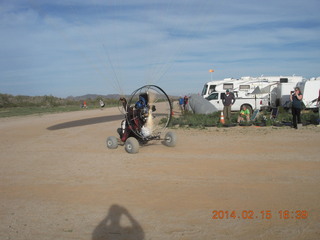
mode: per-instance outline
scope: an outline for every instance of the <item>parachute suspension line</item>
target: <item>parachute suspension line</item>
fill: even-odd
[[[105,30],[106,30],[106,28],[102,28],[102,31],[99,31],[100,34],[101,44],[102,47],[106,56],[107,61],[109,64],[103,65],[104,68],[108,68],[105,66],[110,66],[111,68],[112,73],[113,77],[112,85],[113,85],[115,90],[122,96],[124,96],[124,94],[123,90],[121,86],[121,82],[119,78],[115,67],[112,60],[111,61],[111,57],[105,42],[105,36],[109,36],[108,35]],[[105,19],[104,14],[103,16],[102,12],[105,8],[102,6],[98,6],[98,4],[96,0],[91,0],[91,1],[97,10],[98,11],[95,11],[101,20],[103,22]],[[112,24],[112,26],[115,26],[117,24]],[[114,5],[113,1],[111,4]],[[105,62],[104,60],[101,62]],[[111,34],[114,35],[116,34]]]
[[[148,78],[146,80],[148,84],[153,84],[156,82],[157,76],[164,70],[162,70],[164,67],[164,62],[166,62],[165,66],[166,64],[167,66],[167,61],[165,60],[166,56],[166,54],[162,54],[162,55],[155,55],[153,61],[151,61],[153,66],[150,68]],[[169,0],[171,1],[167,1],[167,2],[163,9],[161,16],[165,19],[166,19],[166,16],[170,15],[170,13],[174,8],[173,9],[175,3],[177,2],[174,0]],[[167,30],[170,26],[172,23],[169,21],[165,21],[165,24],[162,24],[162,25],[160,30]]]
[[[163,52],[160,45],[160,50],[158,54],[154,56],[154,58],[150,60],[151,64],[150,68],[149,69],[146,81],[147,84],[151,84],[155,83],[155,82],[158,77],[157,76],[164,70],[162,70],[168,63],[167,59],[166,61],[165,51],[167,50],[166,46],[164,46],[165,48]],[[165,19],[165,15],[166,16],[170,15],[170,11],[172,8],[173,1],[169,1],[164,7],[159,9],[164,11],[160,11],[158,15]],[[164,25],[163,23],[161,27],[159,27],[159,32],[164,33],[163,31],[169,28],[170,24],[171,24],[170,21],[164,21]]]
[[[156,59],[155,62],[153,70],[151,79],[153,84],[157,82],[164,75],[165,75],[168,70],[172,65],[172,63],[175,58],[175,53],[173,52],[168,56],[164,55],[160,56],[159,54],[157,61]],[[173,0],[172,0],[167,3],[165,10],[162,14],[163,18],[167,20],[163,26],[161,26],[161,30],[166,34],[170,34],[170,30],[174,30],[174,24],[175,22],[166,19],[167,16],[174,16],[177,14],[176,9],[178,9],[178,14],[185,11],[186,6],[184,4],[182,8],[181,9],[179,3]],[[166,46],[165,50],[169,50]]]
[[[102,70],[107,70],[104,65],[103,63],[105,58],[105,56],[101,57],[101,55],[98,56],[96,55],[99,59],[98,59],[101,64],[101,66],[100,68],[96,66],[95,66],[97,71],[99,72],[102,78],[107,80],[106,83],[106,88],[107,90],[109,86],[107,84],[109,83],[115,91],[120,92],[121,90],[113,81],[109,80],[106,74],[107,72],[104,74]],[[92,39],[96,42],[100,44],[97,44],[98,45],[102,44],[101,45],[103,48],[105,50],[105,46],[103,42],[103,41],[100,43],[98,37],[93,33],[91,33],[90,36],[95,36],[95,39]],[[96,1],[91,0],[91,1],[95,6],[96,9],[100,10],[103,8],[98,7],[98,5]],[[87,31],[83,31],[87,38],[88,39],[90,39],[88,34]],[[72,7],[72,8],[75,14],[75,16],[78,16],[73,6]],[[103,18],[99,11],[98,12],[102,21],[103,19]],[[109,62],[111,62],[110,57],[107,53],[107,57],[109,60]],[[101,37],[99,38],[102,39],[104,38],[102,37]],[[100,53],[103,52],[103,51],[99,51]],[[78,21],[80,22],[78,17]],[[89,28],[90,30],[92,29],[90,28]],[[113,70],[113,65],[112,68]],[[99,35],[101,36],[101,34]],[[104,51],[105,52],[107,51]],[[114,73],[114,70],[113,71]]]
[[[106,55],[102,58],[107,60],[108,63],[111,68],[113,77],[110,78],[112,79],[107,80],[107,83],[111,84],[114,90],[120,94],[118,95],[124,96],[124,93],[121,82],[119,75],[121,75],[121,69],[120,65],[116,60],[115,64],[113,58],[113,62],[111,56],[105,43],[105,38],[106,32],[106,28],[102,28],[102,31],[99,31],[100,35],[99,33],[100,38],[96,42],[100,43],[99,44],[103,49],[103,51],[99,51],[100,53],[104,52],[105,54]],[[103,16],[102,12],[104,9],[104,7],[99,7],[97,1],[91,0],[91,1],[97,10],[94,11],[96,14],[97,12],[100,17],[102,24],[104,19],[105,21],[104,14]],[[111,35],[111,32],[108,34],[113,36],[114,39],[117,39],[117,26],[116,22],[114,23],[116,24],[111,24],[113,30]],[[117,1],[112,1],[111,5],[112,5],[117,13],[119,10],[119,2],[116,0]],[[119,48],[118,43],[120,41],[115,41],[114,40],[115,44],[114,48],[115,52],[119,52]],[[102,69],[106,69],[107,68],[105,64],[102,64]],[[105,61],[106,60],[102,60],[99,62],[104,63]],[[115,13],[116,17],[120,14]],[[118,20],[115,18],[114,16],[114,21]]]
[[[122,42],[117,39],[121,39],[119,37],[119,28],[117,22],[118,18],[116,17],[121,15],[119,13],[120,9],[121,1],[115,0],[111,0],[110,4],[114,11],[110,11],[113,15],[111,19],[112,19],[109,25],[107,26],[111,26],[108,30],[108,34],[105,32],[106,28],[102,28],[103,32],[101,33],[109,36],[112,36],[112,44],[107,45],[103,43],[103,48],[108,60],[108,62],[111,68],[113,77],[113,81],[116,86],[117,92],[122,96],[126,95],[125,94],[122,85],[123,74],[121,69],[123,68],[120,63],[122,59],[119,59],[120,54],[119,54],[121,47],[120,49],[119,44]],[[110,53],[112,49],[113,55],[111,54]],[[100,11],[103,9],[99,7]],[[117,55],[113,57],[111,57],[115,54]],[[110,37],[108,38],[111,39]]]
[[[103,58],[104,59],[100,62],[104,63],[106,58],[109,64],[102,64],[103,68],[107,70],[108,66],[110,65],[113,77],[111,78],[113,79],[108,82],[111,83],[116,92],[117,92],[121,95],[123,95],[123,92],[118,75],[117,74],[113,63],[110,56],[109,52],[105,43],[105,35],[107,35],[105,29],[106,28],[102,28],[102,31],[99,31],[99,37],[98,37],[100,41],[97,41],[102,48],[103,48],[105,55]],[[103,13],[102,15],[102,10],[104,10],[104,8],[102,5],[101,7],[99,6],[97,1],[95,0],[91,0],[91,1],[95,7],[95,14],[101,21],[102,24],[105,19]]]
[[[106,75],[104,74],[98,66],[85,52],[81,47],[77,51],[88,64],[96,73],[102,77],[102,79],[107,79]],[[66,43],[68,43],[68,45],[74,46],[74,44],[71,44],[70,41],[72,38],[72,36],[67,36],[66,30],[62,30],[56,25],[58,24],[54,24],[54,21],[51,21],[50,24],[51,25],[57,29],[59,29],[59,31],[57,31],[64,41]],[[70,5],[69,8],[73,13],[74,17],[72,23],[80,29],[85,25],[81,25],[78,15],[73,5]],[[32,5],[34,9],[38,11],[41,15],[45,16],[47,15],[45,11],[41,7],[39,2],[36,3],[34,0],[28,0],[30,4],[31,5]],[[85,31],[82,29],[81,33],[85,35],[87,40],[89,39],[89,34]],[[113,85],[113,89],[117,89],[115,85]]]
[[[205,24],[201,24],[200,27],[196,28],[196,26],[200,26],[196,23],[191,26],[192,28],[191,30],[187,32],[184,38],[185,39],[189,39],[186,41],[180,42],[177,49],[176,53],[171,55],[170,59],[166,62],[154,77],[154,81],[153,83],[155,84],[162,79],[173,66],[176,62],[178,58],[182,55],[185,49],[186,44],[196,37],[196,34],[192,34],[197,30],[197,32],[202,32],[205,26]],[[206,0],[208,1],[201,1],[201,4],[196,1],[193,2],[196,3],[197,8],[193,8],[193,13],[198,13],[203,12],[204,9],[210,9],[206,6],[210,3],[210,0]],[[187,9],[188,4],[184,4],[184,8]],[[181,14],[182,13],[187,10],[183,10],[185,11],[181,11]],[[193,0],[189,1],[192,2]]]
[[[109,54],[108,53],[105,47],[105,45],[103,45],[105,51],[107,55],[109,63],[111,67],[111,69],[115,77],[116,83],[116,85],[121,96],[124,96],[124,93],[122,88],[117,74],[114,67]]]
[[[156,51],[150,51],[146,50],[147,55],[145,64],[146,64],[145,82],[145,84],[152,84],[154,79],[153,78],[154,72],[156,71],[159,59],[160,59],[160,55],[156,53],[154,52]],[[169,3],[167,2],[165,6],[165,12],[167,12]],[[151,19],[147,22],[151,22],[155,20]],[[161,9],[163,8],[159,8],[159,11],[163,10]],[[150,47],[150,43],[148,43],[149,48]],[[157,15],[160,16],[160,14]],[[157,48],[157,47],[158,46],[154,47]],[[149,63],[148,61],[149,59]]]

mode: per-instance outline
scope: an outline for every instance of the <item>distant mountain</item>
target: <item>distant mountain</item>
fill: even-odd
[[[84,100],[90,99],[93,100],[101,98],[104,99],[119,99],[121,96],[118,94],[99,95],[97,94],[85,94],[87,95],[77,96],[68,96],[66,99],[79,101]]]
[[[100,95],[96,94],[85,94],[87,95],[77,96],[69,96],[66,98],[67,100],[80,101],[87,100],[89,99],[94,100],[102,98],[103,99],[119,99],[120,97],[124,97],[128,99],[131,96],[127,95],[125,96],[117,94]],[[169,98],[175,99],[179,99],[178,98],[177,96],[169,96]]]

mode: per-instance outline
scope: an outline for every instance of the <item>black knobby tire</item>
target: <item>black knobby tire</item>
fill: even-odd
[[[244,123],[239,123],[239,126],[252,126],[252,123],[248,122],[242,122]]]
[[[173,132],[167,132],[165,136],[164,142],[163,142],[166,146],[171,147],[172,147],[176,146],[177,138],[176,134]]]
[[[133,154],[134,153],[138,153],[139,151],[139,143],[137,139],[133,137],[131,137],[127,139],[125,143],[125,150],[129,153]]]
[[[107,147],[110,149],[116,149],[118,146],[118,142],[117,138],[113,136],[109,136],[106,141]]]

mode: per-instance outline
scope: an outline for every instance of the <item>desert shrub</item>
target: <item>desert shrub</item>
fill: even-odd
[[[303,124],[318,124],[319,122],[319,113],[313,112],[314,111],[310,111],[306,112],[303,112],[301,115],[301,120]]]
[[[179,117],[176,117],[172,118],[170,125],[172,126],[177,125],[182,126],[199,127],[212,126],[216,125],[219,121],[219,117],[220,117],[219,113],[207,114],[209,115],[201,114],[195,114],[188,112]]]
[[[15,96],[8,94],[0,94],[0,108],[4,108],[25,107],[48,107],[71,106],[78,106],[84,102],[82,101],[86,101],[88,106],[93,108],[101,106],[99,102],[102,98],[106,106],[118,106],[118,99],[106,99],[102,97],[90,98],[85,99],[81,100],[74,98],[61,98],[55,97],[51,95],[39,96],[27,96],[19,95]]]
[[[179,117],[174,117],[169,125],[172,126],[178,125],[181,126],[188,126],[194,128],[198,128],[210,126],[216,126],[221,127],[220,120],[220,111],[215,113],[206,115],[204,114],[196,114],[188,113],[184,114]],[[263,123],[267,126],[270,126],[274,124],[274,122],[292,122],[292,114],[284,109],[281,109],[278,114],[277,119],[271,119],[270,116],[271,113],[267,111],[261,111],[259,115],[255,121],[259,123]],[[319,118],[319,114],[312,111],[303,111],[301,115],[302,121],[305,124],[318,124]],[[238,112],[233,112],[229,123],[237,123]]]

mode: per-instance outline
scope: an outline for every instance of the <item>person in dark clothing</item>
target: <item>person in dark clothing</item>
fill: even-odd
[[[296,87],[294,90],[294,92],[290,94],[290,100],[292,103],[292,110],[293,122],[293,126],[296,130],[298,127],[297,123],[298,124],[301,124],[301,116],[302,100],[303,96],[301,92],[299,87]]]
[[[319,90],[319,94],[317,100],[318,109],[319,117],[318,122],[318,126],[320,126],[320,88]]]
[[[185,112],[187,109],[188,102],[188,98],[186,95],[184,98],[184,102],[183,107]]]
[[[229,121],[230,121],[231,115],[231,107],[235,102],[235,98],[233,93],[230,93],[229,89],[227,89],[226,92],[225,96],[222,100],[224,106],[223,110],[224,118]]]
[[[184,111],[184,99],[181,95],[179,99],[179,104],[181,112],[182,114]]]

